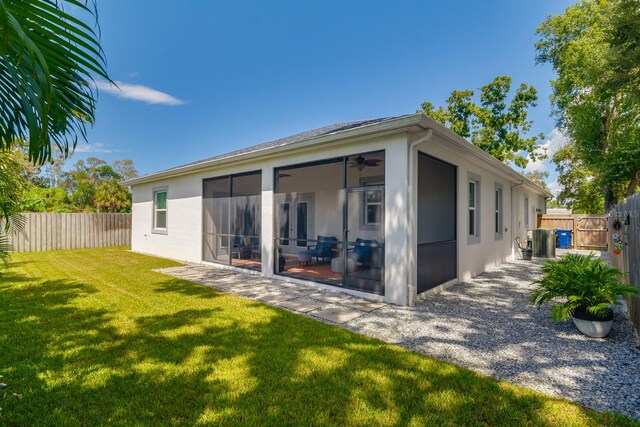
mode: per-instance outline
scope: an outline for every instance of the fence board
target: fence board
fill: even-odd
[[[59,250],[108,246],[127,246],[131,244],[131,214],[106,213],[23,213],[26,222],[23,231],[8,236],[14,252],[32,252],[52,250]]]
[[[626,199],[620,203],[610,212],[609,227],[610,257],[614,266],[618,268],[624,273],[625,281],[640,290],[640,193]],[[627,302],[630,319],[640,334],[640,298],[636,297],[628,297]],[[623,241],[622,250],[618,254],[613,243],[613,238],[615,234],[621,237]],[[615,230],[613,224],[617,219],[621,227],[620,230]]]
[[[607,250],[608,237],[607,230],[608,215],[593,215],[575,214],[571,215],[557,214],[545,214],[538,216],[538,226],[541,228],[564,229],[573,231],[571,244],[578,249],[588,249]]]

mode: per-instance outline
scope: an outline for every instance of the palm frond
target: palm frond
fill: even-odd
[[[29,135],[29,159],[41,164],[51,158],[53,143],[66,153],[75,148],[79,136],[86,138],[86,125],[92,123],[95,115],[95,87],[92,83],[95,76],[111,81],[106,73],[104,53],[100,46],[96,31],[84,21],[65,11],[64,4],[73,5],[89,18],[96,21],[95,1],[87,2],[74,0],[0,0],[0,31],[2,43],[0,43],[0,148],[7,150],[19,136]]]
[[[551,309],[551,317],[556,322],[569,320],[576,311],[584,311],[602,318],[609,313],[610,306],[618,303],[621,296],[638,294],[638,290],[631,286],[621,283],[622,275],[620,271],[601,260],[592,253],[588,255],[568,255],[557,261],[547,260],[542,267],[542,277],[534,282],[537,286],[530,296],[529,302],[539,308],[545,304],[560,299]]]
[[[2,263],[3,270],[4,269],[8,268],[9,263],[10,259],[10,252],[12,248],[7,235],[3,230],[0,230],[0,263]],[[2,276],[2,272],[0,269],[0,277]]]

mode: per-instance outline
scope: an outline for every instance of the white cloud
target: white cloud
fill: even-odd
[[[541,172],[546,170],[547,168],[547,163],[546,159],[538,159],[534,161],[530,159],[528,163],[524,170],[527,172]]]
[[[91,144],[82,142],[76,146],[74,152],[79,153],[111,153],[114,151],[105,147],[103,143],[99,143]]]
[[[550,182],[547,183],[549,190],[554,196],[556,196],[563,190],[563,186],[556,181]]]
[[[145,102],[151,104],[172,105],[172,106],[185,104],[185,102],[168,94],[143,85],[134,84],[130,84],[118,81],[115,82],[117,86],[115,86],[108,82],[103,80],[98,80],[95,84],[98,89],[117,96],[121,98]]]
[[[547,158],[545,159],[539,159],[535,161],[529,161],[525,170],[526,172],[543,171],[547,170],[550,165],[550,161],[554,154],[567,144],[568,140],[567,139],[558,128],[554,128],[549,134],[544,143],[539,146],[536,150],[537,153],[542,154],[546,152]]]

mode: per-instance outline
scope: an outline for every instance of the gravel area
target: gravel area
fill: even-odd
[[[640,420],[640,350],[636,347],[638,338],[628,319],[626,305],[615,307],[615,319],[611,334],[605,339],[588,338],[577,331],[572,322],[554,324],[550,319],[548,306],[539,310],[528,305],[528,297],[534,287],[530,284],[540,274],[541,260],[517,261],[497,267],[468,282],[453,286],[442,293],[431,295],[412,308],[389,306],[383,307],[344,325],[348,329],[489,375],[545,393],[572,400],[594,409],[619,412]]]

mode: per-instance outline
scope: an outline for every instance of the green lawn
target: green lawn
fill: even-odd
[[[244,425],[260,424],[411,425],[634,425],[625,417],[603,414],[463,369],[291,313],[150,271],[178,264],[171,261],[129,253],[121,248],[14,254],[12,266],[0,284],[0,382],[7,384],[0,392],[0,425],[182,425],[205,424]]]

